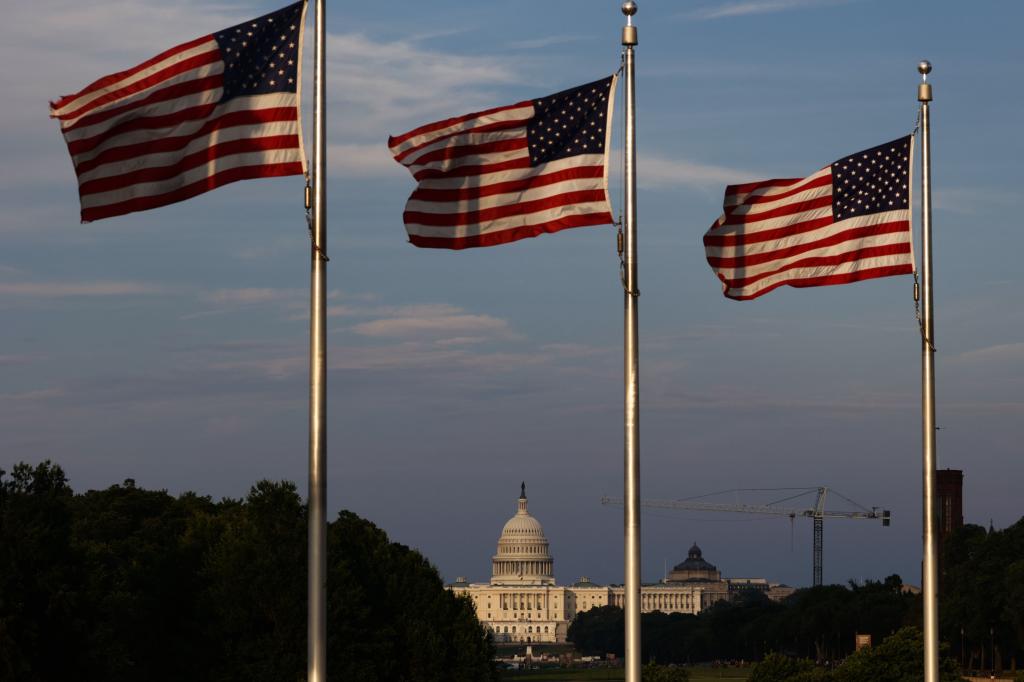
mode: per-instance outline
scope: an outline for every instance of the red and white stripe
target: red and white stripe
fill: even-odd
[[[75,94],[66,96],[51,104],[50,116],[58,119],[78,177],[82,222],[164,206],[238,180],[305,173],[305,156],[302,149],[297,94],[282,92],[233,98],[222,104],[224,63],[216,40],[208,35],[168,50],[131,69],[103,77]]]
[[[754,299],[780,286],[809,287],[849,283],[879,277],[912,273],[914,269],[909,208],[834,221],[832,210],[832,175],[830,166],[802,179],[776,179],[726,187],[724,213],[703,237],[707,261],[722,283],[725,296],[738,300]]]
[[[612,215],[608,198],[606,153],[576,155],[531,167],[527,143],[527,124],[534,114],[534,105],[528,101],[424,125],[402,135],[389,137],[389,148],[396,161],[407,167],[419,184],[406,203],[403,219],[411,242],[420,247],[459,249],[502,244],[569,228],[612,223]],[[614,82],[608,100],[605,150],[609,148]]]

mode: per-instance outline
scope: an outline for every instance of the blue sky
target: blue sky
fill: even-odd
[[[908,276],[812,290],[780,289],[754,302],[726,301],[704,260],[700,237],[719,213],[725,182],[805,175],[840,157],[910,132],[915,118],[918,59],[932,59],[937,386],[939,466],[965,469],[966,516],[975,523],[1006,525],[1021,517],[1024,324],[1016,167],[1024,152],[1020,134],[1020,3],[773,0],[681,2],[642,0],[637,25],[642,494],[652,498],[686,497],[730,488],[830,486],[863,504],[893,509],[892,528],[858,520],[825,523],[825,581],[902,576],[920,582],[920,347]],[[618,2],[476,3],[437,2],[333,3],[329,10],[329,506],[353,509],[428,556],[448,579],[485,580],[497,537],[525,478],[533,511],[546,527],[559,580],[622,581],[621,511],[600,506],[599,497],[622,493],[622,296],[612,227],[578,229],[499,247],[451,253],[407,245],[400,213],[414,182],[387,154],[386,137],[439,118],[547,94],[604,76],[619,66]],[[6,96],[0,131],[0,240],[0,466],[49,458],[64,465],[78,491],[134,478],[147,487],[238,497],[258,478],[291,479],[306,487],[308,248],[299,178],[243,182],[164,209],[80,225],[73,169],[46,102],[181,42],[272,10],[275,2],[50,1],[12,6],[0,31],[0,85]],[[796,585],[810,583],[810,522],[659,512],[643,516],[644,579],[655,580],[696,541],[727,576],[762,576]],[[622,173],[612,170],[612,195],[618,211]]]

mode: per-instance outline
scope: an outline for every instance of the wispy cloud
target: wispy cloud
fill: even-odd
[[[53,387],[52,388],[40,389],[14,393],[0,393],[0,403],[5,403],[22,404],[26,402],[36,402],[45,401],[65,396],[67,392],[64,388]]]
[[[758,14],[772,13],[802,9],[843,4],[850,0],[748,0],[739,2],[733,2],[700,8],[688,14],[688,18],[700,20],[709,20]]]
[[[47,298],[155,295],[173,293],[171,289],[147,283],[126,281],[99,282],[28,282],[0,283],[0,295],[13,296]]]
[[[982,210],[995,208],[1002,209],[1017,203],[1018,197],[1015,191],[989,187],[939,187],[934,194],[934,205],[937,210],[944,210],[960,214],[974,214]]]
[[[0,367],[7,367],[26,366],[31,364],[35,361],[33,357],[26,355],[0,355]]]
[[[379,40],[361,33],[331,34],[328,38],[328,63],[329,92],[335,93],[336,103],[330,108],[332,132],[357,140],[355,151],[368,153],[358,155],[370,168],[381,168],[381,157],[362,145],[377,144],[386,152],[382,130],[398,133],[433,119],[465,113],[475,108],[483,108],[494,104],[493,88],[501,85],[522,82],[523,75],[514,71],[505,60],[478,56],[464,56],[441,50],[432,50],[409,40]],[[350,168],[357,158],[345,167]]]
[[[646,188],[694,187],[703,189],[721,187],[725,185],[758,177],[758,173],[727,167],[693,162],[682,159],[668,159],[661,157],[644,155],[640,180]]]
[[[216,304],[243,305],[262,304],[293,299],[302,294],[298,290],[288,289],[258,288],[235,288],[233,289],[223,289],[207,292],[200,295],[204,300]]]
[[[588,39],[588,36],[566,34],[561,35],[556,35],[546,36],[534,39],[509,42],[508,48],[519,50],[528,50],[537,49],[577,42]]]
[[[380,138],[379,142],[367,144],[344,144],[330,145],[327,151],[328,165],[332,176],[347,177],[392,177],[399,178],[408,177],[408,171],[399,164],[395,162],[388,150],[384,140]]]
[[[355,325],[352,330],[361,336],[401,338],[416,336],[457,334],[461,337],[471,333],[508,334],[509,328],[506,321],[488,315],[456,314],[455,315],[415,316],[405,316],[375,320]]]
[[[995,345],[964,352],[951,359],[952,361],[971,362],[991,362],[1008,363],[1014,366],[1019,366],[1019,363],[1024,362],[1024,342],[1011,343]]]

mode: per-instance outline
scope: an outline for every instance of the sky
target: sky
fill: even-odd
[[[920,340],[908,276],[814,289],[781,288],[753,302],[728,301],[705,261],[700,237],[720,213],[724,184],[773,177],[800,177],[855,151],[907,134],[915,125],[919,59],[931,59],[938,463],[965,471],[965,517],[971,523],[1004,527],[1024,516],[1024,320],[1017,166],[1024,153],[1020,125],[1023,4],[1007,1],[915,3],[886,0],[639,0],[637,91],[641,494],[649,498],[684,498],[740,488],[832,488],[863,506],[891,509],[893,521],[827,520],[824,533],[824,581],[880,579],[895,572],[919,585],[921,550]],[[498,247],[452,252],[408,245],[400,216],[414,181],[387,153],[386,138],[434,120],[544,95],[606,76],[620,65],[620,3],[591,0],[505,3],[435,2],[328,3],[328,512],[351,509],[427,556],[447,579],[487,580],[501,525],[514,513],[521,480],[551,544],[558,581],[622,582],[622,511],[599,501],[623,492],[622,299],[613,227],[580,228]],[[47,102],[179,43],[276,9],[267,1],[48,0],[11,5],[0,28],[0,150],[0,315],[0,468],[49,459],[64,467],[76,491],[103,488],[129,478],[148,488],[241,498],[258,479],[291,480],[306,489],[309,247],[299,177],[240,182],[173,206],[80,225],[74,172]],[[696,541],[726,577],[762,577],[800,587],[811,582],[811,522],[806,519],[652,510],[642,516],[643,579],[657,581]],[[621,210],[621,129],[610,170],[613,211]],[[714,501],[765,501],[783,492],[719,494]]]

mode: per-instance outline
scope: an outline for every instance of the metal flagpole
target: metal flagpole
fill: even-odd
[[[307,682],[326,682],[326,288],[326,236],[325,169],[326,155],[325,132],[325,0],[315,0],[314,126],[313,141],[314,146],[311,238],[310,347],[308,533],[308,653]]]
[[[926,79],[932,68],[928,61],[923,61],[917,66],[923,80],[918,87],[918,99],[921,104],[922,216],[921,227],[922,233],[922,411],[923,459],[923,574],[924,660],[925,682],[939,682],[938,667],[937,530],[937,508],[935,494],[936,461],[935,444],[934,319],[933,314],[931,218],[930,118],[931,86]]]
[[[624,427],[625,435],[624,471],[625,617],[625,682],[641,682],[641,636],[640,617],[641,575],[639,465],[638,289],[637,272],[635,103],[634,48],[637,43],[637,29],[632,23],[632,16],[638,11],[634,0],[626,0],[620,7],[628,22],[621,32],[624,51],[625,106],[624,175],[625,194],[624,233],[625,286],[624,347]]]

